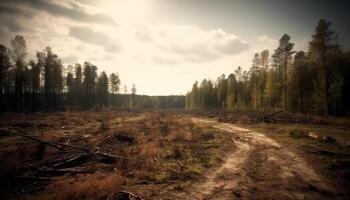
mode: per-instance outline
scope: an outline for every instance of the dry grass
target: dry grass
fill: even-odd
[[[223,132],[219,132],[208,126],[197,127],[190,121],[191,116],[183,114],[154,112],[138,113],[91,112],[66,112],[53,115],[39,113],[32,115],[18,115],[12,114],[8,122],[1,125],[3,129],[15,130],[47,140],[54,141],[92,148],[98,147],[102,150],[126,158],[120,159],[116,163],[102,164],[92,161],[84,162],[78,166],[90,169],[95,173],[74,176],[67,174],[52,181],[45,190],[38,193],[41,199],[113,199],[119,189],[130,187],[130,183],[137,182],[160,183],[176,181],[180,184],[189,181],[198,181],[204,173],[212,167],[220,164],[224,156],[232,146],[229,134]],[[43,147],[37,144],[19,137],[3,136],[0,142],[2,162],[1,175],[12,173],[6,179],[10,179],[14,176],[31,174],[27,166],[43,163],[52,159],[61,157],[61,153],[50,147]],[[133,138],[131,142],[122,141],[117,138],[117,133]],[[14,192],[20,190],[24,186],[14,183],[10,189],[18,188]],[[6,155],[12,155],[11,159],[5,160]],[[39,196],[35,195],[31,199],[35,199]],[[29,126],[32,122],[35,126]],[[23,196],[29,195],[23,192]],[[128,180],[128,184],[123,180]]]
[[[46,199],[69,200],[73,199],[78,200],[82,200],[89,199],[93,200],[112,199],[116,199],[123,186],[125,182],[123,177],[117,174],[113,173],[93,173],[95,174],[84,175],[80,175],[72,177],[62,177],[51,183],[48,186],[42,195],[40,195],[39,199]]]

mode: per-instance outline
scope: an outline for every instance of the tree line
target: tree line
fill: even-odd
[[[159,108],[184,108],[185,100],[185,96],[156,96],[136,95],[136,86],[133,84],[129,94],[125,84],[122,91],[125,93],[120,93],[120,88],[121,82],[118,73],[113,73],[108,76],[104,71],[98,74],[98,70],[97,66],[89,62],[82,64],[68,65],[66,68],[57,54],[49,47],[42,51],[37,51],[34,59],[28,61],[27,48],[26,42],[23,36],[17,35],[11,40],[11,47],[8,48],[0,43],[0,112],[10,111],[21,112],[46,111],[71,110],[86,110],[95,108],[102,109],[136,109]]]
[[[271,57],[268,49],[255,54],[252,60],[252,65],[248,71],[243,70],[239,66],[227,77],[223,74],[214,82],[205,78],[201,83],[195,82],[191,91],[186,94],[186,109],[205,109],[242,110],[271,111],[278,110],[282,110],[299,113],[341,116],[350,114],[350,95],[349,91],[350,83],[350,52],[342,49],[338,42],[338,35],[331,29],[331,22],[321,19],[316,26],[315,31],[308,45],[308,51],[294,51],[294,46],[289,35],[285,34],[280,38],[278,47],[273,51]]]

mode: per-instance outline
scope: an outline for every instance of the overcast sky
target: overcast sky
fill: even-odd
[[[339,35],[339,41],[344,44],[346,49],[350,48],[349,6],[346,1],[338,0],[334,1],[326,0],[296,0],[292,1],[272,0],[92,0],[0,0],[0,43],[9,46],[11,38],[18,33],[26,38],[30,58],[38,50],[42,50],[47,46],[52,47],[53,51],[59,55],[65,65],[88,61],[98,66],[99,72],[104,71],[108,73],[118,72],[122,82],[130,88],[132,83],[136,84],[138,94],[160,95],[177,94],[185,94],[191,87],[194,81],[209,78],[213,80],[224,72],[227,76],[238,66],[248,69],[251,65],[251,61],[254,53],[267,49],[272,50],[276,48],[278,39],[285,33],[290,34],[297,50],[307,49],[308,42],[319,19],[324,18],[333,22],[333,28]]]

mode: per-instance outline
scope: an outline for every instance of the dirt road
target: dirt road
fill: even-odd
[[[215,128],[232,133],[232,139],[236,146],[236,150],[228,155],[225,162],[222,166],[206,175],[206,180],[202,184],[198,185],[191,196],[195,199],[286,199],[327,199],[332,198],[335,190],[330,187],[325,179],[318,174],[299,156],[263,134],[246,129],[241,128],[232,124],[223,123],[219,123],[215,121],[195,118],[191,120],[196,123],[204,123],[212,125]]]

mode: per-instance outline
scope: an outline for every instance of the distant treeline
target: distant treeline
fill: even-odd
[[[71,66],[64,67],[59,56],[54,53],[49,46],[44,51],[36,53],[36,60],[31,60],[27,61],[27,48],[25,39],[17,34],[11,42],[11,49],[0,44],[0,112],[9,111],[23,112],[40,111],[74,110],[101,109],[137,109],[160,108],[184,108],[185,100],[185,96],[154,96],[136,95],[136,87],[134,83],[129,94],[127,92],[127,88],[124,84],[123,90],[123,94],[119,94],[121,81],[120,81],[118,73],[113,73],[108,76],[104,71],[97,75],[97,66],[87,62],[82,65],[78,64]]]
[[[321,19],[316,27],[307,52],[301,51],[293,51],[294,44],[290,42],[290,35],[284,34],[279,41],[279,45],[270,57],[268,49],[256,54],[255,53],[250,71],[242,71],[240,66],[226,78],[225,75],[220,76],[215,82],[205,79],[200,83],[196,82],[193,86],[192,89],[186,96],[186,109],[207,109],[212,108],[230,110],[251,110],[270,111],[282,109],[293,112],[341,116],[346,115],[350,116],[350,51],[344,52],[338,42],[338,36],[331,28],[331,23],[325,20]]]

